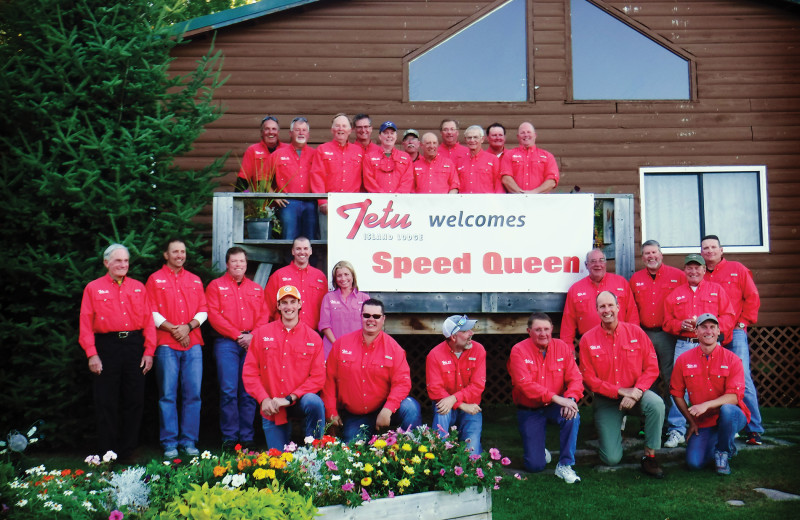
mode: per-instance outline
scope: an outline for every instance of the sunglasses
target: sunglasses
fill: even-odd
[[[383,315],[384,314],[375,314],[363,313],[362,316],[364,319],[368,319],[371,318],[376,320],[380,319]]]
[[[269,121],[273,121],[277,124],[279,124],[278,120],[276,117],[269,115],[262,119],[261,125],[262,123],[262,126],[264,122]]]
[[[451,333],[451,334],[455,334],[456,332],[460,331],[463,326],[467,323],[468,319],[467,315],[463,315],[456,323],[456,325],[453,329]]]

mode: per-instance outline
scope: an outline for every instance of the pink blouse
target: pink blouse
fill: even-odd
[[[341,290],[337,289],[329,292],[323,297],[320,312],[319,331],[329,328],[337,339],[346,334],[361,329],[361,309],[363,302],[370,298],[369,294],[354,289],[346,300],[342,296]],[[326,360],[331,350],[332,343],[323,334],[323,343]]]

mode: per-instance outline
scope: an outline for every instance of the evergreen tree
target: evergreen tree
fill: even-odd
[[[0,3],[0,186],[5,224],[0,228],[2,288],[0,294],[0,380],[4,383],[0,398],[0,432],[44,419],[54,445],[82,442],[95,431],[87,360],[77,341],[80,300],[84,285],[104,273],[101,255],[108,243],[121,242],[131,248],[131,276],[144,282],[147,274],[161,265],[160,243],[168,236],[185,236],[192,261],[198,261],[202,244],[193,217],[212,200],[213,178],[219,174],[224,157],[198,172],[175,167],[173,158],[188,151],[205,126],[221,115],[211,96],[220,84],[221,55],[210,50],[190,74],[169,75],[170,50],[181,42],[170,36],[166,18],[172,10],[168,0],[6,0]]]

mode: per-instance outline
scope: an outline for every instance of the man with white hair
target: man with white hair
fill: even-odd
[[[423,158],[414,163],[414,193],[433,194],[458,193],[459,183],[458,176],[455,165],[451,160],[439,153],[438,139],[435,134],[429,132],[424,134],[422,138],[423,152]]]
[[[465,130],[465,138],[469,152],[467,156],[459,158],[456,166],[459,177],[459,193],[505,193],[499,181],[499,168],[500,160],[494,155],[481,149],[484,138],[484,130],[478,125],[472,125]]]
[[[535,144],[537,135],[532,124],[528,122],[524,122],[519,126],[517,135],[519,146],[506,152],[503,156],[500,168],[501,181],[508,193],[524,193],[529,194],[548,193],[558,186],[559,178],[559,170],[555,157],[548,151],[538,148]]]

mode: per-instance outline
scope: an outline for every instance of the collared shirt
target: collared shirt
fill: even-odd
[[[555,157],[549,152],[534,146],[526,148],[519,147],[506,151],[503,155],[500,168],[500,176],[510,175],[522,190],[531,190],[538,187],[547,180],[554,180],[557,186],[560,178],[558,167]]]
[[[430,193],[445,194],[450,192],[450,190],[459,188],[458,174],[453,162],[442,155],[438,155],[431,161],[424,157],[414,163],[414,193]]]
[[[81,303],[79,326],[79,342],[88,358],[97,354],[94,334],[101,333],[142,330],[144,338],[144,355],[153,356],[156,348],[156,335],[151,306],[145,287],[142,283],[129,277],[125,277],[120,285],[108,274],[107,274],[87,284],[84,290]]]
[[[471,348],[464,350],[460,356],[456,356],[446,341],[434,347],[428,354],[426,360],[426,385],[429,398],[435,401],[454,395],[457,399],[452,409],[457,409],[462,403],[473,404],[480,404],[486,381],[486,352],[484,347],[476,341],[472,341]]]
[[[395,413],[404,399],[408,396],[411,389],[410,369],[406,357],[406,353],[392,337],[381,331],[370,345],[365,344],[362,329],[338,338],[327,361],[327,376],[323,396],[327,419],[340,414],[340,407],[355,415],[363,415],[377,411],[384,407]]]
[[[411,158],[407,153],[393,148],[388,158],[380,147],[377,151],[368,152],[363,161],[363,182],[365,190],[370,193],[412,193],[414,177]]]
[[[512,385],[512,399],[515,404],[531,408],[539,408],[550,404],[554,395],[580,400],[583,395],[583,379],[574,357],[574,347],[560,340],[552,337],[544,356],[532,339],[528,338],[512,346],[507,366]]]
[[[663,330],[669,333],[685,339],[696,338],[695,331],[686,331],[682,329],[683,319],[696,318],[705,313],[710,313],[715,315],[719,321],[719,327],[726,341],[730,341],[734,323],[734,314],[728,295],[719,284],[702,280],[694,292],[687,282],[678,287],[669,294],[664,302],[664,317]]]
[[[360,145],[349,143],[343,146],[334,141],[330,141],[321,145],[316,149],[311,168],[311,187],[312,193],[351,192],[360,192],[362,187],[362,162],[364,151]],[[327,200],[321,199],[318,203],[325,204]]]
[[[266,324],[269,320],[269,311],[266,304],[264,291],[260,285],[245,277],[239,285],[230,274],[226,272],[223,276],[212,281],[206,289],[206,295],[208,310],[208,319],[213,328],[221,335],[230,339],[237,339],[243,331],[251,331],[260,325]]]
[[[619,398],[618,392],[620,388],[637,388],[643,391],[648,390],[659,375],[658,362],[654,348],[649,338],[639,326],[619,321],[614,332],[608,332],[599,325],[591,329],[581,338],[579,347],[580,367],[586,389],[613,399]]]
[[[360,329],[362,325],[361,310],[363,302],[369,299],[369,294],[355,289],[345,299],[342,295],[341,289],[337,288],[323,296],[320,312],[320,316],[318,325],[321,332],[328,327],[336,338]],[[323,345],[327,356],[333,344],[323,335]]]
[[[500,159],[488,152],[480,150],[478,154],[474,156],[470,153],[466,156],[460,158],[456,164],[457,170],[459,177],[459,193],[505,193],[500,182],[499,173]]]
[[[281,321],[277,320],[257,328],[253,332],[253,338],[247,352],[242,372],[242,378],[245,389],[259,404],[266,399],[284,397],[293,394],[300,398],[306,394],[320,392],[325,382],[325,365],[321,338],[315,331],[301,322],[288,331]],[[279,425],[287,422],[285,406],[277,414],[265,417]]]
[[[633,274],[630,280],[630,286],[636,303],[641,325],[648,328],[661,328],[663,323],[664,300],[670,292],[680,285],[686,283],[686,277],[683,271],[672,266],[661,264],[654,279],[645,268]]]
[[[741,263],[722,258],[713,271],[707,269],[704,276],[705,280],[720,284],[728,295],[732,305],[736,323],[742,322],[746,325],[752,325],[757,321],[760,304],[760,297],[750,271]]]
[[[200,277],[182,268],[176,274],[165,264],[161,269],[150,275],[146,284],[147,293],[152,306],[152,311],[158,313],[174,325],[182,325],[187,324],[195,318],[198,313],[206,313],[208,309],[203,286]],[[189,345],[185,348],[175,339],[169,331],[157,329],[157,345],[167,345],[176,350],[187,350],[196,345],[204,345],[200,329],[198,326],[189,332]]]
[[[265,290],[269,312],[272,320],[280,319],[277,309],[277,294],[279,289],[286,285],[291,285],[297,288],[301,294],[302,307],[300,311],[300,320],[315,330],[318,330],[321,302],[328,289],[327,279],[323,272],[310,265],[300,269],[293,260],[289,265],[275,271],[268,280]]]
[[[450,159],[454,164],[458,164],[459,161],[469,155],[470,151],[469,148],[462,144],[457,143],[452,146],[448,146],[443,143],[441,143],[438,148],[437,155]]]
[[[622,276],[612,273],[607,273],[599,283],[593,282],[589,276],[582,279],[572,285],[567,293],[560,331],[560,339],[570,344],[574,342],[576,328],[580,335],[600,324],[600,318],[597,311],[596,298],[602,291],[608,291],[616,295],[619,306],[619,320],[639,325],[639,314],[628,281]]]
[[[270,152],[267,146],[262,140],[247,148],[242,158],[242,162],[240,170],[238,174],[238,178],[246,179],[253,183],[269,177],[268,160],[271,154],[276,152],[283,147],[288,146],[279,142],[274,152]]]
[[[310,170],[315,153],[315,149],[309,146],[302,147],[300,156],[293,146],[287,145],[277,150],[270,155],[267,168],[274,171],[274,189],[280,193],[311,193],[311,187]]]
[[[675,362],[670,383],[670,394],[676,397],[684,397],[684,391],[688,391],[690,404],[699,404],[716,399],[726,394],[735,394],[737,398],[737,404],[744,413],[749,423],[751,414],[743,401],[745,387],[743,365],[740,359],[731,351],[717,345],[708,357],[702,352],[700,345],[682,354]],[[700,429],[717,425],[719,413],[719,408],[708,411],[696,419],[697,425]]]

